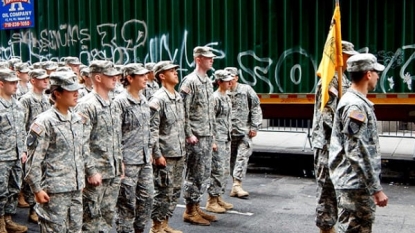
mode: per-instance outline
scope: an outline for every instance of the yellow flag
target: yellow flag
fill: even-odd
[[[323,110],[329,98],[328,91],[328,87],[333,78],[336,68],[343,67],[342,47],[341,40],[342,42],[341,33],[340,8],[339,4],[336,4],[335,10],[333,16],[330,28],[327,39],[325,44],[323,53],[321,61],[317,71],[317,75],[321,78],[322,84],[322,92],[321,90],[322,97],[321,110]],[[339,73],[339,80],[342,76]]]

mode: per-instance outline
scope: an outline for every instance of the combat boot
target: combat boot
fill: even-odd
[[[216,222],[217,220],[216,216],[215,215],[211,215],[204,212],[200,209],[200,205],[198,202],[196,205],[196,210],[202,218],[203,218],[209,221],[210,222]]]
[[[197,210],[197,208],[196,204],[186,204],[186,209],[183,215],[183,218],[184,222],[188,222],[192,224],[200,225],[205,226],[209,226],[211,222],[201,216]]]
[[[27,232],[28,228],[25,226],[19,224],[12,221],[11,215],[5,215],[4,220],[5,218],[5,223],[6,229],[8,233],[22,233]]]
[[[162,222],[158,221],[157,219],[153,219],[153,223],[151,229],[150,228],[150,233],[165,233],[165,231],[164,231],[162,226]]]
[[[21,208],[26,208],[30,207],[30,206],[26,201],[22,192],[23,191],[21,191],[18,196],[18,207]]]
[[[29,212],[28,219],[29,222],[35,223],[37,224],[39,220],[38,216],[35,210],[34,211],[34,207],[31,207]]]
[[[208,195],[208,200],[206,204],[206,210],[211,212],[218,213],[225,213],[226,211],[226,209],[220,205],[218,203],[218,197]]]
[[[242,187],[241,181],[235,179],[233,185],[230,195],[231,197],[246,198],[249,196],[249,193],[243,190]]]
[[[7,230],[6,229],[4,216],[1,216],[0,219],[0,233],[7,233]]]
[[[233,209],[233,204],[226,202],[225,202],[221,196],[218,196],[218,198],[217,203],[221,206],[227,210]]]
[[[331,228],[327,230],[320,229],[320,233],[336,233],[336,231],[334,227]]]
[[[166,217],[166,218],[163,222],[163,230],[167,233],[183,233],[182,231],[171,228],[168,223],[168,217]]]

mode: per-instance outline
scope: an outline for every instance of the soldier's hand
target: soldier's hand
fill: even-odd
[[[164,157],[162,156],[156,159],[155,160],[155,165],[160,168],[165,168],[166,166],[166,161]]]
[[[125,177],[125,165],[123,161],[122,164],[122,168],[121,179],[124,179]]]
[[[89,177],[88,178],[88,183],[94,186],[98,186],[99,185],[102,183],[102,177],[100,173],[97,173]]]
[[[49,202],[50,198],[46,192],[42,190],[36,193],[35,194],[35,201],[38,203],[43,204]]]
[[[379,206],[379,207],[383,207],[387,205],[388,201],[388,197],[386,195],[383,191],[380,191],[376,192],[373,196],[375,204]]]
[[[186,138],[186,142],[190,144],[195,145],[197,142],[198,144],[198,140],[197,137],[193,135],[194,136],[192,136],[188,138]]]
[[[24,163],[27,161],[27,156],[26,152],[24,152],[21,157],[21,162]]]
[[[256,136],[257,135],[257,131],[251,130],[250,130],[248,134],[249,137],[252,138]]]
[[[218,144],[214,143],[212,145],[213,152],[214,150],[216,152],[218,150],[217,145]]]

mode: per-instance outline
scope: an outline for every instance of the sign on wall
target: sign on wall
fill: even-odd
[[[34,27],[34,5],[33,0],[1,0],[0,7],[0,12],[1,16],[0,21],[0,29],[13,29],[26,28],[30,28]]]

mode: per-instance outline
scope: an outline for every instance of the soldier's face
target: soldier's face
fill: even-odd
[[[379,75],[380,75],[378,71],[374,71],[375,70],[371,71],[368,72],[370,72],[369,79],[368,90],[371,91],[375,90],[379,77]]]
[[[33,78],[32,77],[31,82],[34,87],[35,88],[39,90],[43,90],[42,91],[48,88],[49,86],[49,78],[41,79],[37,79]]]
[[[102,74],[101,77],[101,81],[102,83],[104,88],[108,90],[114,90],[117,82],[117,76],[109,76]]]
[[[212,68],[213,64],[213,58],[211,58],[200,56],[199,59],[199,65],[202,69],[206,70],[210,70]]]
[[[165,80],[164,82],[174,85],[178,84],[179,83],[177,70],[176,68],[172,68],[172,69],[167,70],[163,72],[164,80]]]
[[[21,82],[28,82],[30,79],[29,75],[27,74],[29,73],[25,73],[17,72],[17,76],[20,78]]]
[[[77,103],[78,97],[78,90],[74,91],[70,91],[64,90],[60,93],[55,93],[56,97],[56,102],[66,107],[75,107]]]
[[[7,96],[11,96],[15,94],[16,94],[17,89],[17,85],[18,81],[9,82],[7,81],[0,81],[0,88],[1,88],[3,93]]]
[[[146,88],[146,86],[148,79],[148,75],[146,74],[142,75],[134,75],[134,78],[130,81],[133,81],[129,84],[137,88],[138,90],[142,90]]]

